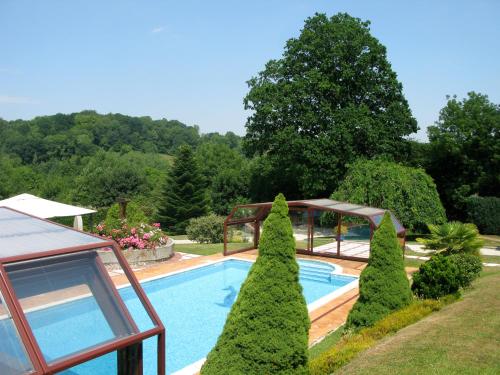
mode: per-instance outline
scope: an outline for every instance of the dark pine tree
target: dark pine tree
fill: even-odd
[[[184,145],[179,147],[175,161],[166,181],[158,212],[158,220],[161,224],[163,229],[172,234],[180,234],[185,232],[189,219],[201,216],[207,214],[207,197],[204,182],[190,146]]]

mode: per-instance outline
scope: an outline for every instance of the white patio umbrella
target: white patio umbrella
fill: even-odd
[[[74,228],[81,230],[83,229],[82,215],[95,213],[97,211],[89,209],[57,202],[45,199],[29,194],[21,194],[4,200],[0,200],[0,207],[7,207],[41,218],[66,217],[74,216]]]

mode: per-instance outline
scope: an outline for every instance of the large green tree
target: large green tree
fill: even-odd
[[[225,143],[226,137],[211,135],[208,141],[207,140],[198,146],[195,153],[195,157],[199,165],[209,192],[211,210],[220,215],[227,215],[235,204],[246,202],[248,196],[249,174],[248,161],[237,148],[232,148]],[[233,139],[231,135],[228,142]]]
[[[204,182],[191,147],[187,145],[179,146],[176,158],[166,181],[158,209],[158,220],[162,225],[163,228],[173,234],[184,233],[190,219],[207,214],[207,196]]]
[[[223,331],[201,370],[201,375],[239,374],[243,375],[282,374],[308,374],[308,332],[310,325],[306,302],[302,294],[302,288],[299,282],[299,268],[295,258],[295,243],[287,205],[284,197],[281,193],[276,198],[270,213],[265,222],[259,246],[259,256],[250,271],[229,314]]]
[[[76,179],[74,197],[77,202],[95,207],[108,207],[115,203],[120,199],[129,200],[146,191],[146,176],[145,171],[122,155],[117,153],[100,151],[93,157],[89,159],[87,163],[83,168],[80,175]]]
[[[439,118],[435,125],[428,128],[428,133],[431,149],[428,170],[435,180],[449,217],[455,219],[466,220],[465,208],[466,198],[475,194],[483,196],[499,196],[500,188],[500,104],[493,104],[486,95],[471,92],[461,101],[455,97],[449,98],[445,107],[441,110]]]
[[[360,294],[358,299],[349,314],[346,327],[354,329],[370,326],[390,313],[411,303],[412,295],[408,279],[405,272],[402,249],[398,242],[395,229],[389,213],[386,213],[383,218],[379,227],[375,232],[371,244],[370,256],[367,267],[362,271],[359,283]]]
[[[270,60],[259,74],[248,81],[250,90],[244,100],[245,108],[253,112],[248,119],[244,147],[248,155],[261,154],[272,160],[271,164],[280,176],[287,176],[287,186],[298,186],[299,190],[295,195],[314,196],[334,190],[345,171],[345,164],[361,156],[371,157],[382,154],[392,155],[396,160],[406,154],[407,144],[405,137],[418,129],[402,90],[402,86],[388,61],[385,47],[370,34],[369,23],[341,12],[329,18],[324,14],[318,14],[306,20],[299,37],[287,40],[282,59]]]
[[[446,220],[444,209],[442,205],[433,180],[423,169],[408,167],[395,163],[382,160],[358,160],[349,167],[347,174],[337,190],[332,195],[332,199],[382,208],[391,210],[406,228],[413,231],[426,231],[428,224],[440,224]]]

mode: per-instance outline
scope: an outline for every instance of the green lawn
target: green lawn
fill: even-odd
[[[484,246],[491,247],[500,247],[500,236],[492,235],[480,235],[480,236],[484,241]]]
[[[394,335],[382,340],[374,347],[363,352],[337,373],[344,374],[470,374],[500,374],[500,368],[500,294],[497,289],[500,282],[500,269],[487,268],[482,277],[476,281],[473,287],[464,293],[463,299],[446,307],[415,324],[403,329]]]
[[[203,244],[196,243],[192,244],[174,244],[174,251],[182,252],[200,255],[210,255],[218,253],[222,253],[223,249],[223,243],[213,244]],[[252,245],[250,243],[246,244],[240,243],[228,243],[228,250],[234,250]]]
[[[333,346],[341,339],[343,330],[343,326],[326,336],[322,341],[321,341],[313,346],[309,349],[309,360],[313,360],[322,353],[329,348]]]
[[[174,235],[169,237],[173,238],[171,239],[178,240],[188,240],[188,236],[186,235]]]
[[[320,237],[316,238],[315,236],[313,243],[314,248],[315,247],[334,242],[336,240],[332,237]],[[306,249],[307,247],[307,239],[303,240],[296,240],[296,247],[299,248]]]
[[[405,257],[404,262],[405,267],[416,267],[416,268],[420,267],[421,264],[425,262],[425,260],[411,259],[406,258]]]
[[[482,262],[493,263],[495,263],[500,264],[500,256],[495,256],[481,255]]]
[[[491,255],[481,255],[482,262],[493,263],[495,263],[500,264],[500,256]],[[418,266],[425,261],[423,260],[405,258],[405,265],[408,266]],[[431,255],[432,254],[427,254],[415,252],[416,251],[406,250],[405,255],[417,256],[430,257]]]

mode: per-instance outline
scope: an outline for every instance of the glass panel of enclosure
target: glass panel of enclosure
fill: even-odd
[[[232,220],[248,219],[255,218],[260,210],[262,208],[260,207],[240,207],[235,210],[235,211],[231,219]]]
[[[290,207],[289,212],[289,216],[291,221],[293,232],[294,237],[296,242],[296,248],[298,249],[307,250],[308,248],[309,237],[308,216],[307,209],[305,209]]]
[[[362,258],[369,258],[371,233],[370,222],[364,218],[352,216],[343,216],[340,228],[340,256],[346,256]]]
[[[255,247],[254,243],[255,229],[255,222],[250,222],[234,224],[229,224],[227,227],[227,249],[229,252],[234,251],[245,249],[250,249]]]
[[[12,318],[1,293],[0,294],[0,374],[5,375],[13,375],[24,374],[33,371],[33,367],[29,359]]]
[[[404,231],[404,229],[403,227],[393,214],[391,212],[391,219],[393,224],[395,228],[397,233]]]
[[[105,242],[105,240],[59,225],[43,220],[6,208],[0,207],[0,224],[2,229],[0,233],[0,244],[2,251],[1,255],[4,259],[10,256],[18,256],[64,248]]]
[[[130,280],[126,276],[115,255],[111,248],[104,248],[96,250],[100,259],[107,269],[113,283],[118,290],[120,296],[124,302],[129,312],[140,331],[143,332],[154,328],[155,325],[149,316],[146,309],[133,288],[130,284]],[[148,285],[147,283],[142,285],[143,289],[147,289]]]
[[[8,264],[6,269],[17,297],[44,357],[49,364],[139,332],[137,327],[113,283],[97,252],[93,250],[77,253]]]
[[[327,211],[315,210],[311,212],[313,217],[312,224],[312,247],[313,252],[318,253],[330,254],[337,255],[337,234],[339,214],[332,211]]]

